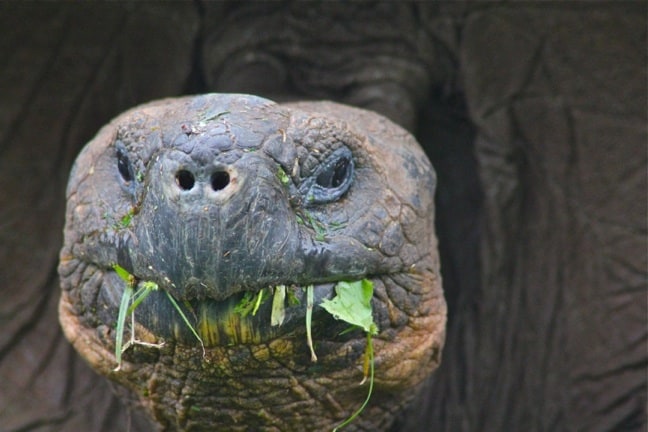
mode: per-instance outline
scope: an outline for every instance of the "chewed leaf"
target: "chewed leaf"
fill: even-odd
[[[326,299],[320,305],[337,319],[362,328],[366,332],[373,335],[377,334],[378,330],[373,320],[371,304],[371,299],[373,295],[373,284],[370,280],[364,279],[364,280],[353,282],[340,282],[336,285],[335,289],[337,296],[330,300]]]

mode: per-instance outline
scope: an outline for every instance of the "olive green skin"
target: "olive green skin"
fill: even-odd
[[[416,142],[407,132],[378,114],[329,102],[310,102],[282,105],[253,96],[212,94],[153,102],[124,113],[102,129],[77,158],[68,186],[65,237],[59,269],[63,291],[59,315],[65,334],[82,356],[100,373],[127,387],[162,430],[328,430],[349,416],[363,402],[368,386],[361,386],[366,339],[361,330],[340,334],[346,327],[317,306],[322,299],[332,297],[334,282],[367,278],[374,282],[373,315],[380,332],[374,339],[376,388],[369,404],[348,430],[378,430],[387,428],[440,361],[446,317],[434,231],[434,171]],[[254,292],[281,284],[298,287],[314,285],[313,338],[318,361],[313,363],[306,342],[304,292],[296,288],[301,304],[288,307],[285,324],[270,326],[270,304],[263,305],[255,316],[242,317],[232,309],[245,291]],[[135,335],[140,342],[124,352],[122,365],[115,371],[115,322],[125,282],[112,269],[118,263],[140,281],[153,281],[161,288],[137,307]],[[340,196],[310,186],[330,157],[349,151],[354,167]],[[180,301],[206,346],[205,350],[166,301],[164,290]],[[216,173],[228,172],[228,182],[216,188],[210,181]],[[179,181],[180,171],[192,172],[193,183]]]

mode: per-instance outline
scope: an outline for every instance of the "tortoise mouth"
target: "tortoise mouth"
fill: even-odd
[[[168,292],[162,287],[150,290],[145,299],[135,307],[127,318],[129,330],[133,321],[161,340],[172,340],[185,345],[203,345],[208,347],[266,343],[276,338],[305,333],[308,306],[306,285],[280,284],[258,291],[240,291],[223,300],[199,298],[172,301]],[[115,329],[121,302],[127,283],[112,270],[105,273],[97,299],[97,309],[98,320]],[[340,332],[348,326],[334,320],[319,304],[324,300],[334,297],[336,282],[311,284],[314,299],[310,305],[313,324],[319,327],[324,326],[336,333],[336,326]],[[142,288],[141,281],[137,287]]]

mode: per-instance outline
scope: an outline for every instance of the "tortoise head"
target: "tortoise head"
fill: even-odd
[[[68,339],[95,370],[131,389],[154,420],[167,429],[185,429],[273,427],[279,430],[308,428],[325,429],[336,425],[362,402],[367,388],[359,387],[366,339],[362,329],[351,330],[320,306],[335,295],[340,282],[363,281],[373,287],[372,318],[380,332],[374,338],[375,394],[357,424],[364,428],[386,427],[439,363],[444,336],[445,314],[433,223],[434,171],[410,134],[377,114],[328,102],[280,105],[255,96],[211,94],[153,102],[126,112],[104,127],[79,155],[69,180],[64,244],[59,269],[63,291],[59,317]],[[125,330],[117,322],[126,292],[142,301],[131,307]],[[130,342],[125,347],[118,369],[115,348],[122,331]],[[307,341],[308,332],[319,360],[314,362]]]

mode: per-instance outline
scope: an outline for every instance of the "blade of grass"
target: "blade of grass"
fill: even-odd
[[[314,285],[309,285],[306,289],[307,296],[306,319],[307,343],[311,353],[311,362],[317,362],[317,357],[314,350],[313,345],[311,330],[312,318],[312,312],[314,300]]]
[[[171,294],[167,290],[165,292],[169,300],[180,315],[183,320],[188,327],[196,338],[200,343],[202,348],[203,353],[203,357],[205,357],[206,353],[204,344],[201,338],[196,331],[176,301]]]
[[[254,307],[252,311],[252,315],[255,316],[262,302],[263,296],[264,298],[264,293],[265,289],[263,289],[259,291]]]
[[[124,289],[120,305],[117,323],[115,347],[115,354],[117,365],[114,371],[119,371],[121,367],[121,362],[123,338],[124,327],[128,309],[129,309],[129,304],[133,293],[133,289],[131,285],[127,283]]]
[[[344,427],[349,424],[364,410],[368,403],[371,397],[373,389],[374,383],[374,357],[372,339],[371,333],[367,332],[367,346],[366,348],[368,356],[369,362],[369,387],[366,399],[363,403],[352,415],[339,425],[333,429],[333,432],[337,432],[340,428]],[[365,382],[366,376],[361,383],[361,385]]]

